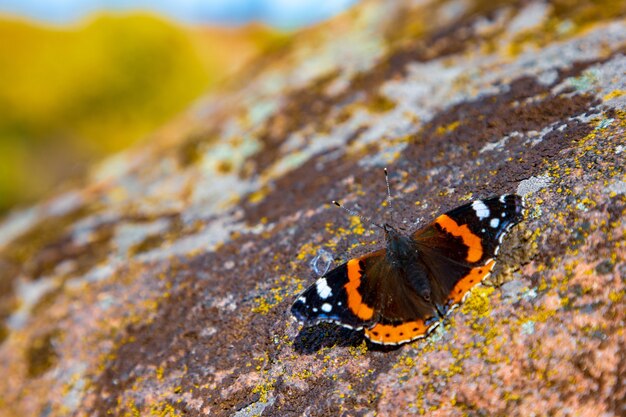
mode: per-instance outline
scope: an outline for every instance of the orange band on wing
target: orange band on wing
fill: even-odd
[[[420,337],[426,335],[430,327],[425,324],[423,320],[417,320],[411,322],[395,325],[377,324],[370,329],[365,329],[365,336],[373,342],[385,344],[397,344],[406,342]]]
[[[476,267],[470,270],[469,274],[462,278],[454,287],[448,299],[453,304],[457,304],[463,301],[464,296],[476,285],[489,275],[496,261],[492,259],[485,265],[480,267]]]
[[[343,287],[346,288],[348,305],[349,309],[358,317],[363,320],[368,320],[372,318],[374,314],[374,310],[363,302],[362,296],[358,291],[361,281],[362,274],[358,259],[352,259],[347,263],[348,283]]]
[[[483,250],[481,240],[478,236],[471,232],[467,225],[459,226],[458,223],[448,216],[444,214],[436,218],[436,223],[440,225],[445,231],[455,236],[462,238],[463,242],[468,248],[468,253],[466,259],[469,262],[476,262],[480,260],[483,254]]]

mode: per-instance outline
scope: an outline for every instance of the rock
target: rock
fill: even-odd
[[[413,413],[435,416],[488,415],[622,415],[626,412],[625,259],[624,145],[626,90],[624,6],[559,2],[391,2],[365,1],[343,16],[296,35],[291,43],[255,63],[221,92],[210,96],[154,135],[153,141],[95,166],[84,186],[6,217],[0,226],[0,370],[0,414],[9,416],[204,415],[397,415]],[[521,185],[528,209],[527,218],[506,237],[494,271],[495,283],[516,280],[530,286],[519,293],[515,286],[504,287],[517,298],[505,302],[499,287],[482,287],[431,337],[392,350],[365,343],[362,334],[327,324],[301,330],[287,312],[296,295],[316,277],[310,262],[325,251],[334,265],[379,246],[382,236],[326,203],[335,198],[377,220],[385,216],[411,227],[469,200],[517,190]],[[391,171],[393,217],[385,206],[384,165]]]

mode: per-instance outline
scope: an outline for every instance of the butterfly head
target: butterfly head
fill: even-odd
[[[411,259],[416,254],[410,236],[405,235],[389,224],[386,223],[382,225],[385,235],[386,246],[388,254],[392,260],[403,261]]]
[[[382,226],[383,229],[385,233],[386,237],[394,233],[396,234],[400,234],[399,233],[393,226],[388,223],[384,223]]]

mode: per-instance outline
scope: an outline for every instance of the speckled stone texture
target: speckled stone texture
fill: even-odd
[[[219,93],[212,94],[153,135],[152,142],[96,165],[82,187],[6,216],[0,225],[0,416],[210,415],[215,416],[390,416],[410,413],[434,416],[621,416],[626,414],[626,221],[626,76],[626,1],[364,1],[342,17],[299,33],[287,45],[256,61]],[[527,219],[507,234],[493,276],[430,338],[390,350],[365,343],[362,334],[328,324],[302,329],[287,313],[293,298],[324,269],[381,246],[381,235],[327,203],[336,198],[376,219],[388,215],[382,169],[388,166],[394,191],[393,220],[411,229],[468,200],[509,192],[524,194],[528,205]]]

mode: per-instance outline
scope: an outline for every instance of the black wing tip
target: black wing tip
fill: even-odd
[[[515,207],[515,215],[518,221],[518,222],[522,220],[524,216],[524,213],[526,209],[526,205],[524,197],[517,194],[511,194],[507,195],[509,196],[513,199]]]
[[[524,213],[526,209],[526,203],[524,197],[516,193],[508,193],[489,198],[483,201],[492,201],[497,200],[501,203],[508,207],[513,208],[514,218],[519,222],[523,217]]]
[[[309,321],[309,320],[306,313],[306,305],[299,299],[297,299],[292,305],[290,309],[291,314],[295,317],[297,321],[304,324]]]

